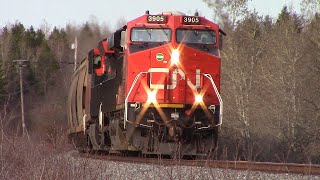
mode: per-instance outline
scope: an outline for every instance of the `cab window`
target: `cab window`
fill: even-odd
[[[156,47],[161,46],[170,42],[171,41],[172,33],[171,29],[165,28],[142,28],[138,27],[140,28],[132,28],[130,36],[131,43],[129,45],[129,49],[130,53],[134,53],[142,51]]]
[[[203,30],[185,29],[177,29],[176,35],[177,39],[176,39],[178,43],[184,43],[203,44],[210,44],[212,45],[216,43],[216,38],[215,31],[211,30]]]
[[[133,28],[131,32],[131,41],[134,42],[169,42],[171,39],[171,29],[167,29],[149,28]]]
[[[211,30],[189,29],[177,29],[176,32],[176,39],[177,43],[185,44],[185,45],[190,47],[204,52],[210,54],[217,56],[219,56],[219,51],[217,46],[216,45],[216,35],[215,31]]]
[[[100,68],[101,66],[101,56],[96,56],[94,59],[93,65],[94,69]]]

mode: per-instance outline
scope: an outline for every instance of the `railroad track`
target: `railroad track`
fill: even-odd
[[[195,160],[175,159],[153,158],[131,157],[126,157],[111,155],[84,154],[79,154],[80,157],[85,158],[114,161],[120,162],[133,163],[142,163],[149,164],[166,165],[170,166],[175,165],[191,166],[206,167],[227,169],[255,171],[277,173],[301,174],[306,175],[320,175],[320,165],[308,164],[281,163],[259,162],[237,161],[231,161],[209,160]]]

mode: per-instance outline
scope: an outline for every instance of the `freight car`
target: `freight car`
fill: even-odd
[[[222,122],[223,103],[220,94],[220,75],[221,63],[220,52],[222,45],[222,38],[225,34],[218,25],[197,14],[189,16],[179,12],[165,12],[155,15],[150,15],[148,10],[145,14],[133,20],[98,43],[97,47],[93,48],[77,68],[73,75],[67,104],[69,131],[69,136],[79,148],[85,148],[112,153],[134,152],[143,154],[182,155],[207,155],[213,150],[217,143],[218,135]]]

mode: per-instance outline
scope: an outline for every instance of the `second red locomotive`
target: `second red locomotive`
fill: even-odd
[[[226,35],[218,25],[198,15],[190,16],[177,12],[167,12],[156,15],[150,15],[148,11],[146,14],[131,21],[102,41],[88,53],[88,57],[84,59],[73,75],[68,102],[69,135],[80,145],[86,146],[94,150],[103,150],[113,153],[118,153],[131,151],[146,154],[157,154],[172,155],[178,153],[182,155],[208,155],[216,145],[219,128],[222,122],[223,103],[220,94],[220,75],[221,63],[220,52],[222,44],[222,35]]]

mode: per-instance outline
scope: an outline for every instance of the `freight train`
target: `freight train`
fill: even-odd
[[[151,15],[148,10],[145,14],[131,21],[104,39],[94,48],[88,52],[88,56],[82,61],[73,74],[67,104],[69,130],[68,131],[69,138],[79,147],[99,151],[105,151],[109,153],[124,153],[133,152],[141,154],[174,155],[178,153],[182,156],[206,156],[216,147],[218,136],[222,122],[223,102],[220,93],[220,81],[222,38],[225,34],[218,25],[197,14],[193,16],[188,16],[180,12],[164,12],[160,14]]]

